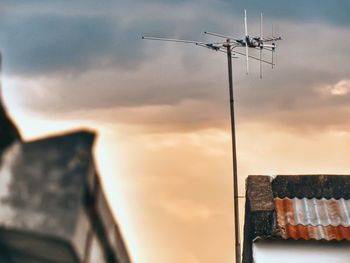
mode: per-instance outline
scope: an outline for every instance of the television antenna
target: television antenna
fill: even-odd
[[[142,39],[151,40],[183,43],[192,44],[219,52],[225,53],[227,54],[229,87],[231,123],[232,147],[233,167],[233,181],[234,203],[235,237],[235,249],[236,263],[241,263],[240,225],[239,222],[239,207],[238,182],[237,165],[236,142],[235,120],[234,105],[233,80],[232,65],[232,58],[238,58],[236,55],[244,56],[246,63],[246,74],[249,74],[249,58],[260,62],[260,78],[262,78],[263,63],[268,64],[273,68],[275,64],[274,61],[274,53],[277,47],[275,42],[283,39],[279,36],[275,38],[274,33],[274,29],[272,25],[272,37],[263,37],[263,15],[261,12],[260,21],[260,36],[251,36],[248,34],[247,17],[247,13],[244,9],[244,18],[245,36],[241,39],[213,32],[205,32],[203,33],[223,39],[225,41],[217,42],[207,42],[179,39],[142,36]],[[271,52],[271,61],[264,60],[262,55],[264,50]],[[249,54],[249,49],[259,50],[259,57],[256,57]],[[238,51],[236,50],[243,47],[244,51]]]

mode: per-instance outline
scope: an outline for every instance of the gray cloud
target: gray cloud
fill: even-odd
[[[7,18],[2,25],[4,32],[0,40],[5,51],[5,62],[6,68],[11,72],[37,73],[44,74],[47,72],[60,70],[67,71],[77,68],[87,68],[93,60],[98,62],[111,48],[117,44],[113,36],[114,33],[113,24],[107,19],[100,17],[94,17],[84,18],[48,16],[41,15],[34,17],[27,17],[19,19],[15,17]]]
[[[193,1],[184,1],[180,4],[152,2],[148,5],[137,3],[141,7],[130,12],[131,6],[120,6],[112,16],[110,10],[84,8],[78,16],[60,14],[62,10],[50,10],[51,15],[23,16],[19,22],[10,18],[3,26],[14,29],[21,27],[15,23],[23,24],[23,30],[13,36],[18,38],[19,53],[7,53],[7,64],[11,69],[19,68],[28,74],[19,77],[21,85],[11,87],[25,106],[38,112],[75,118],[83,115],[88,118],[96,118],[92,111],[103,111],[104,121],[132,123],[174,128],[186,125],[190,128],[216,127],[225,125],[227,113],[227,69],[224,55],[190,46],[141,41],[139,37],[141,33],[164,36],[190,38],[207,29],[227,33],[235,31],[242,33],[241,15],[232,17],[229,10],[221,10],[227,3],[213,4],[210,0],[198,7]],[[258,80],[257,64],[251,61],[251,73],[247,78],[244,73],[244,59],[235,60],[237,110],[239,122],[268,121],[294,127],[298,123],[319,128],[341,123],[348,103],[349,95],[333,96],[318,91],[349,77],[348,61],[350,56],[347,44],[350,40],[350,30],[339,25],[313,22],[278,20],[279,30],[285,39],[279,44],[277,55],[277,67],[273,72],[266,66],[263,80]],[[148,107],[166,108],[164,117],[153,111],[141,112]],[[317,110],[336,117],[315,120],[314,115]],[[251,21],[249,26],[251,33],[258,30],[258,21]],[[35,38],[35,31],[46,33]],[[228,23],[235,26],[227,30]],[[25,46],[26,35],[30,38]],[[87,110],[91,113],[81,114]],[[23,59],[29,62],[22,64]],[[196,102],[189,105],[188,101]],[[56,48],[58,53],[52,53]]]
[[[262,11],[267,17],[274,18],[281,20],[285,19],[304,22],[321,22],[323,21],[330,24],[341,25],[347,25],[350,23],[350,19],[347,13],[350,7],[350,2],[345,0],[329,1],[306,1],[300,0],[288,1],[282,1],[268,0],[264,1],[254,0],[243,1],[235,0],[232,5],[232,7],[236,12],[245,9],[251,10],[252,14],[257,15]]]
[[[0,37],[0,47],[4,55],[6,63],[5,72],[12,74],[42,75],[43,74],[67,72],[80,73],[90,69],[108,67],[135,68],[147,56],[155,55],[156,50],[146,53],[140,36],[145,33],[171,36],[188,37],[194,31],[204,31],[198,29],[199,17],[204,18],[205,14],[195,12],[194,3],[188,4],[184,1],[176,9],[173,2],[163,3],[152,2],[146,3],[144,1],[125,4],[121,3],[107,4],[99,7],[95,2],[66,4],[54,1],[49,5],[39,1],[34,1],[34,7],[21,1],[19,6],[5,5],[1,15],[0,29],[2,33]],[[203,22],[207,22],[211,19],[209,15]]]
[[[257,21],[259,11],[265,11],[268,20],[313,21],[324,21],[331,24],[348,24],[350,20],[347,13],[349,5],[348,1],[326,2],[303,1],[299,0],[293,3],[270,1],[263,2],[254,0],[242,2],[238,1],[177,1],[173,0],[163,1],[156,1],[109,2],[102,5],[93,1],[42,1],[38,0],[24,1],[4,1],[0,3],[1,10],[0,31],[0,47],[6,59],[6,72],[13,74],[39,74],[55,73],[64,71],[79,73],[93,68],[110,67],[117,66],[127,68],[136,68],[143,59],[155,55],[156,50],[145,50],[139,38],[142,34],[150,34],[173,37],[200,38],[200,33],[205,30],[218,30],[224,33],[235,32],[242,32],[242,16],[244,7],[248,9],[250,22]],[[227,24],[232,24],[232,28],[227,31]]]
[[[348,107],[349,97],[347,93],[342,96],[334,96],[322,93],[318,90],[326,89],[327,85],[336,85],[339,81],[350,78],[350,70],[348,64],[350,53],[345,43],[350,40],[350,31],[344,28],[312,23],[308,24],[299,23],[294,25],[282,24],[286,34],[285,40],[281,42],[278,52],[278,63],[276,71],[272,73],[267,70],[266,79],[260,82],[250,79],[239,84],[242,88],[239,92],[242,118],[262,120],[273,116],[275,122],[279,122],[293,126],[307,124],[312,126],[314,124],[316,128],[342,123],[344,119],[344,107]],[[336,50],[334,46],[334,41],[340,38],[346,41],[339,41]],[[322,112],[318,121],[315,115],[316,111]],[[331,118],[322,118],[323,114],[335,116]]]

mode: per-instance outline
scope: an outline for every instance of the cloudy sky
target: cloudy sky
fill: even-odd
[[[259,13],[264,12],[264,32],[269,35],[272,23],[284,40],[279,43],[275,70],[264,66],[264,80],[259,79],[258,65],[252,61],[250,76],[245,75],[244,59],[234,59],[238,155],[240,182],[240,195],[244,195],[244,178],[250,174],[350,173],[350,103],[350,19],[348,13],[350,4],[348,0],[320,1],[311,0],[277,1],[180,0],[86,1],[0,0],[0,49],[3,55],[3,91],[6,103],[26,140],[83,126],[100,132],[95,151],[101,176],[133,259],[137,263],[194,263],[233,262],[233,215],[230,137],[226,59],[225,55],[193,46],[141,40],[142,35],[214,41],[218,40],[202,34],[204,30],[213,31],[238,37],[243,33],[243,11],[247,9],[249,34],[259,34]]]

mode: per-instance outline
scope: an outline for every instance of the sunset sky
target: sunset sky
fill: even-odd
[[[0,49],[3,55],[3,95],[10,113],[18,125],[25,139],[31,139],[80,127],[87,127],[99,132],[95,151],[98,168],[111,204],[133,259],[137,263],[226,263],[234,261],[232,170],[226,56],[222,54],[194,46],[141,40],[141,35],[214,41],[219,39],[203,35],[204,30],[240,37],[244,33],[243,15],[246,8],[248,15],[248,29],[251,34],[259,34],[259,13],[264,12],[264,30],[266,35],[270,35],[272,23],[283,39],[278,45],[275,70],[265,65],[263,80],[259,79],[258,63],[251,62],[251,73],[246,77],[244,59],[234,59],[239,184],[240,195],[244,195],[245,177],[250,174],[278,174],[335,173],[350,174],[350,15],[350,2],[346,0],[325,1],[307,0],[282,1],[170,0],[128,1],[0,0]]]

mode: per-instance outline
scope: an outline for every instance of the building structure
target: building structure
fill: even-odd
[[[16,127],[7,115],[0,98],[0,262],[15,263],[130,263],[131,261],[121,234],[109,207],[96,170],[92,151],[96,134],[90,131],[77,131],[33,141],[27,142],[23,141]]]
[[[244,234],[243,263],[251,263],[296,262],[300,263],[307,262],[322,262],[345,263],[350,261],[350,176],[342,175],[300,175],[298,176],[279,176],[275,177],[265,176],[248,176],[246,183],[246,204]]]

